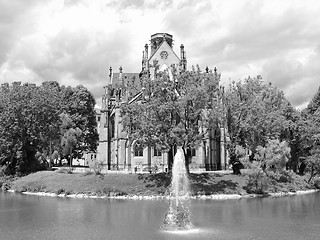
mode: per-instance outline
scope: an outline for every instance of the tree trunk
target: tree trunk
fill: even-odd
[[[52,143],[50,140],[49,151],[49,167],[48,165],[49,169],[50,170],[51,170],[51,166],[52,154]]]
[[[309,184],[314,176],[314,169],[315,168],[311,167],[310,178],[309,177],[308,182]]]
[[[168,171],[172,171],[172,167],[174,159],[173,147],[172,146],[168,152]]]

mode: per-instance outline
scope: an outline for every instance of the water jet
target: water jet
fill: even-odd
[[[170,188],[169,205],[169,209],[164,219],[163,225],[163,229],[167,231],[175,231],[188,230],[193,229],[190,213],[190,196],[189,181],[188,176],[185,165],[185,160],[184,153],[182,148],[178,148],[174,160],[172,170],[172,178]]]

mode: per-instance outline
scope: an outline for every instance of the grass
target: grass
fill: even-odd
[[[101,175],[83,173],[75,174],[71,174],[48,171],[41,171],[15,180],[11,182],[11,189],[21,192],[27,191],[32,192],[46,192],[60,194],[82,194],[104,196],[137,195],[149,196],[154,195],[167,195],[171,179],[171,175],[166,173],[150,174],[99,174]],[[237,175],[229,174],[205,173],[199,174],[190,174],[190,186],[192,195],[230,194],[246,194],[246,189],[248,174]],[[287,183],[274,181],[270,186],[267,192],[283,192],[312,189],[312,186],[308,185],[302,177],[295,175],[293,180]]]

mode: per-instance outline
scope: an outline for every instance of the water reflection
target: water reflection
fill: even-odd
[[[192,232],[176,234],[161,231],[160,227],[168,206],[167,201],[141,201],[73,199],[29,196],[18,195],[0,192],[0,239],[10,240],[15,239],[75,239],[79,240],[86,239],[175,239],[285,239],[307,239],[316,240],[320,234],[320,193],[315,194],[278,198],[245,199],[221,201],[193,201],[191,211],[196,231]]]

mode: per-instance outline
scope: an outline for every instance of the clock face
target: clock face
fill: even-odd
[[[168,52],[167,51],[164,51],[160,52],[160,55],[161,59],[167,59],[168,55]]]

